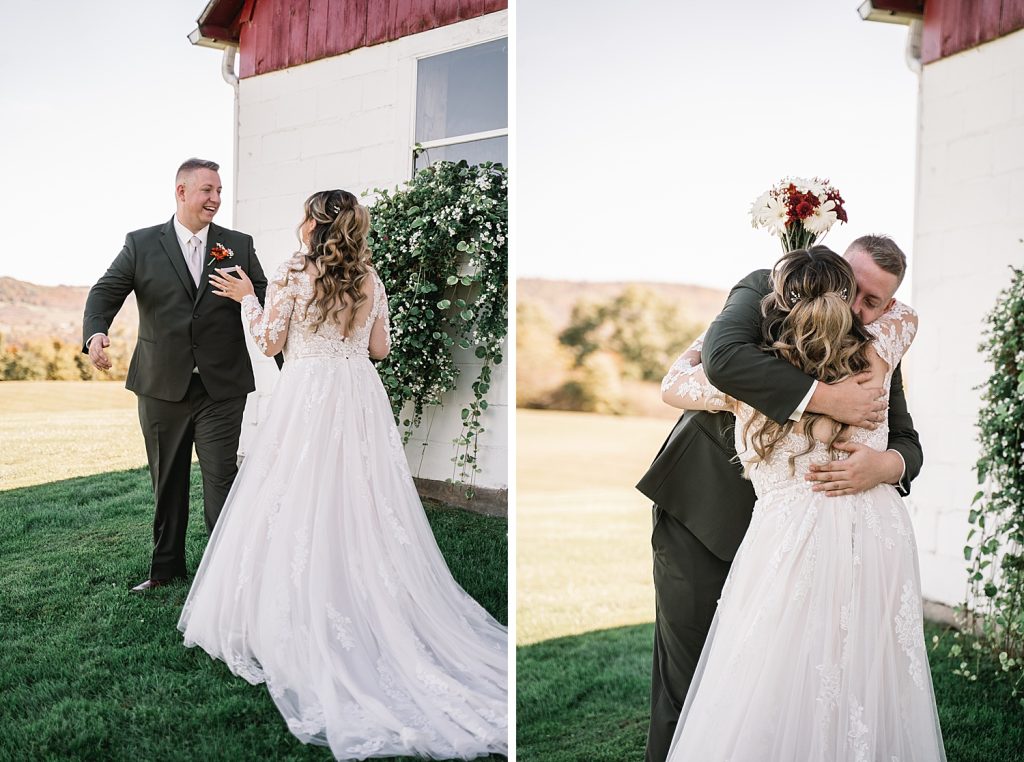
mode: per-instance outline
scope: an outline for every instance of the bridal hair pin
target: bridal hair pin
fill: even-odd
[[[791,290],[789,293],[790,302],[794,304],[804,298],[801,293],[795,290]],[[836,292],[844,301],[848,299],[849,295],[849,288],[844,286],[840,291]]]

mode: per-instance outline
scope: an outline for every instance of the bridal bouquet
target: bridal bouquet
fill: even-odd
[[[755,200],[751,208],[753,228],[767,228],[771,234],[779,236],[784,252],[812,246],[822,238],[837,220],[843,223],[848,221],[842,197],[827,179],[785,178]]]

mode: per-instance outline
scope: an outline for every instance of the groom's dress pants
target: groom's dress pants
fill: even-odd
[[[651,718],[646,753],[646,762],[662,762],[666,759],[681,710],[713,618],[731,563],[718,558],[680,521],[655,506],[652,539],[656,601],[655,639],[652,672]]]
[[[212,532],[237,472],[237,455],[241,425],[246,399],[245,395],[220,401],[210,399],[199,374],[193,374],[188,391],[183,400],[174,403],[138,394],[139,416],[146,446],[155,499],[154,544],[150,578],[158,581],[186,575],[185,541],[189,510],[191,453],[195,444],[203,481],[204,515],[207,530]]]

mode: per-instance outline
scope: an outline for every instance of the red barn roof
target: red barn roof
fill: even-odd
[[[922,20],[921,63],[926,64],[944,58],[1024,28],[1024,0],[866,0],[861,4],[860,13],[866,20],[910,23],[915,20]]]
[[[210,0],[198,19],[198,28],[189,36],[193,43],[212,47],[238,46],[240,54],[240,77],[247,77],[302,64],[310,61],[393,40],[420,32],[507,9],[509,0]]]

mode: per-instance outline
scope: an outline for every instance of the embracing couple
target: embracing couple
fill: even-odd
[[[303,742],[327,745],[339,760],[401,755],[462,759],[507,751],[507,631],[457,585],[440,554],[413,483],[387,394],[370,358],[384,358],[390,349],[387,295],[367,250],[370,214],[349,191],[323,190],[306,199],[299,227],[300,248],[267,282],[249,235],[213,225],[222,192],[217,163],[192,158],[181,165],[175,179],[176,213],[164,224],[128,233],[123,249],[90,292],[85,311],[84,348],[97,368],[108,369],[109,326],[130,292],[136,293],[140,333],[125,385],[136,393],[155,497],[154,549],[148,578],[132,590],[141,594],[185,578],[191,454],[194,444],[203,478],[204,517],[210,538],[178,622],[186,646],[198,645],[252,684],[265,682],[290,731]],[[260,352],[278,358],[282,371],[243,465],[236,466],[243,409],[255,385],[244,333],[247,328]]]
[[[665,401],[685,411],[637,488],[655,502],[652,539],[657,610],[647,760],[651,762],[841,760],[945,760],[924,642],[918,559],[910,518],[902,499],[922,465],[923,455],[904,397],[900,364],[917,331],[917,313],[893,298],[906,270],[906,258],[893,241],[880,235],[857,238],[842,258],[822,245],[787,252],[771,270],[755,271],[736,285],[710,328],[674,364],[661,385]]]

